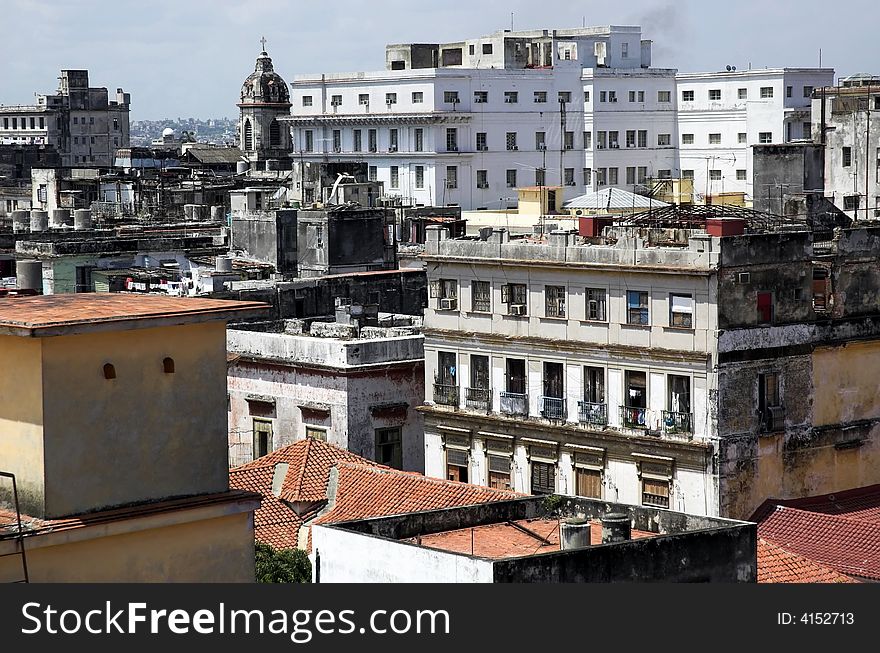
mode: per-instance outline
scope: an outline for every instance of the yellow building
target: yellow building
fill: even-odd
[[[31,581],[253,581],[253,512],[260,502],[254,495],[229,490],[227,468],[225,326],[228,319],[262,313],[265,304],[151,296],[72,294],[0,300],[0,399],[0,471],[14,474],[25,533],[23,540],[26,556],[4,555],[21,551],[11,479],[0,476],[0,580],[18,580],[24,576],[24,561]]]

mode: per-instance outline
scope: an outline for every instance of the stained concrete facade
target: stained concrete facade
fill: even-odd
[[[307,437],[316,437],[370,459],[406,470],[424,472],[424,442],[421,415],[416,411],[424,396],[424,360],[423,337],[411,318],[387,316],[381,322],[400,326],[358,328],[345,324],[318,322],[304,324],[298,320],[237,326],[228,330],[227,344],[230,360],[228,371],[229,463],[234,467]]]
[[[767,496],[800,497],[878,482],[873,403],[841,401],[841,390],[858,397],[874,388],[866,366],[850,371],[837,387],[823,387],[820,375],[843,375],[858,339],[860,354],[880,346],[875,265],[880,246],[875,228],[811,232],[804,229],[719,237],[702,230],[636,229],[619,225],[607,228],[602,238],[582,239],[570,233],[552,233],[547,240],[512,239],[502,230],[485,239],[448,239],[434,227],[425,248],[430,300],[425,312],[426,428],[426,473],[529,492],[585,493],[604,500],[652,504],[698,514],[746,518]]]

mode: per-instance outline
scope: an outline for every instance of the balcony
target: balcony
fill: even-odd
[[[500,394],[500,410],[502,414],[524,416],[528,416],[529,412],[528,398],[528,394],[502,391]]]
[[[627,428],[644,429],[648,429],[647,418],[647,408],[640,407],[620,406],[620,416],[622,426]]]
[[[578,401],[578,417],[580,423],[595,426],[600,426],[604,427],[607,423],[607,405],[603,403],[598,403],[583,401]]]
[[[488,388],[465,388],[465,407],[470,410],[488,413],[491,411],[492,403],[492,391]]]
[[[544,396],[539,397],[541,415],[546,419],[555,420],[560,420],[564,421],[566,418],[566,400],[563,398]]]
[[[439,405],[458,407],[459,403],[459,389],[457,385],[450,385],[434,382],[434,402]]]
[[[691,437],[693,433],[692,418],[692,414],[688,413],[669,411],[662,411],[662,431],[664,435],[683,436]]]

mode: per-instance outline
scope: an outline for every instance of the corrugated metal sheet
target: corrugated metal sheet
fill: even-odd
[[[566,209],[597,209],[601,210],[616,209],[628,209],[659,208],[668,206],[667,203],[640,195],[618,188],[606,188],[599,191],[587,193],[571,199],[562,206]]]

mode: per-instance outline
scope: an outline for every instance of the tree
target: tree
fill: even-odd
[[[311,563],[305,551],[298,549],[276,549],[267,544],[256,542],[255,547],[255,557],[256,581],[262,583],[311,583]]]

